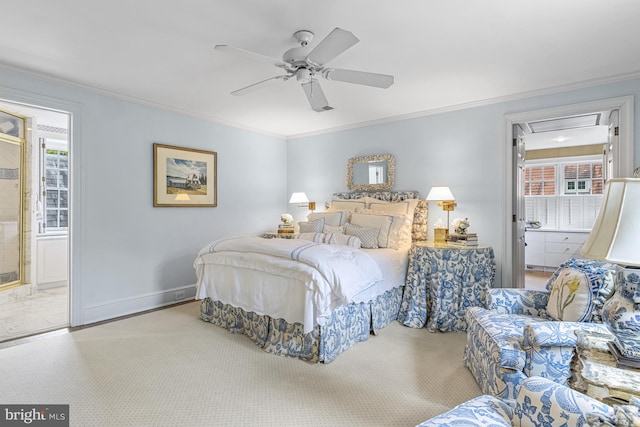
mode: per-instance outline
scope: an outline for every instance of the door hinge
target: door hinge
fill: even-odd
[[[512,222],[514,222],[515,224],[516,220],[516,216],[514,213],[512,217]]]
[[[619,136],[619,127],[617,126],[615,127],[614,128],[614,136]]]
[[[46,145],[43,141],[41,144],[41,148],[44,149],[46,148]]]
[[[512,141],[512,146],[515,147],[516,147],[517,143],[517,139],[515,137]]]

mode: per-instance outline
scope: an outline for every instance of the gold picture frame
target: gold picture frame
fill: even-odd
[[[154,207],[217,207],[217,152],[153,143],[154,156]]]

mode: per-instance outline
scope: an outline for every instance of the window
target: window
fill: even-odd
[[[602,194],[603,186],[603,166],[601,161],[597,162],[579,163],[570,163],[564,164],[563,170],[564,176],[564,194]]]
[[[525,196],[548,196],[556,194],[555,188],[556,182],[556,169],[555,165],[545,165],[541,166],[525,167]]]
[[[547,159],[527,162],[525,169],[525,211],[527,220],[539,222],[545,229],[577,229],[586,230],[591,229],[601,203],[604,183],[603,176],[603,160],[598,156],[589,156],[585,157],[562,158],[555,160]]]
[[[41,193],[42,216],[40,232],[45,233],[65,231],[68,229],[68,198],[69,156],[66,147],[66,142],[41,138],[41,145],[42,171],[41,173],[42,191]]]
[[[384,176],[384,169],[381,165],[370,164],[369,167],[369,184],[381,184],[385,182],[383,180]]]

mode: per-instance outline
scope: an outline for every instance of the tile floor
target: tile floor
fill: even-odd
[[[60,328],[68,327],[69,321],[68,286],[61,286],[52,288],[40,290],[30,295],[23,296],[14,292],[8,297],[0,298],[0,342]],[[10,293],[11,289],[3,292]]]

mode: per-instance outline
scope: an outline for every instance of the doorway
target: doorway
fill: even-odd
[[[70,323],[69,248],[70,187],[70,114],[38,107],[2,101],[0,105],[0,110],[24,118],[23,148],[21,161],[22,171],[10,185],[20,188],[21,197],[7,201],[7,208],[16,208],[22,212],[15,240],[17,244],[1,248],[3,253],[12,255],[20,259],[16,280],[0,288],[0,342],[67,327]]]
[[[505,149],[503,175],[506,202],[504,206],[505,224],[503,246],[506,256],[502,272],[502,282],[504,287],[525,287],[525,262],[526,244],[524,236],[527,228],[527,216],[524,194],[525,185],[521,181],[524,174],[517,173],[519,166],[516,155],[519,137],[517,125],[525,125],[534,122],[544,125],[569,118],[575,118],[591,114],[617,111],[617,126],[610,130],[615,134],[606,147],[601,146],[598,156],[605,165],[607,177],[631,176],[633,168],[633,142],[632,138],[633,118],[633,96],[623,97],[533,111],[505,116]],[[526,152],[526,141],[523,147],[519,148]],[[556,181],[563,185],[565,181]],[[570,258],[570,254],[565,254],[566,258]],[[610,121],[608,115],[605,121]]]

